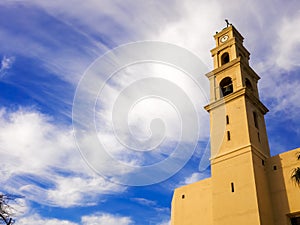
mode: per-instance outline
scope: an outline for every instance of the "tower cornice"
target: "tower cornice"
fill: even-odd
[[[252,92],[248,90],[245,87],[232,93],[231,94],[224,97],[209,104],[204,107],[208,112],[211,110],[216,108],[222,106],[227,103],[242,96],[245,96],[248,101],[249,101],[260,110],[260,112],[264,115],[269,111],[267,107],[255,96],[254,96]]]
[[[238,58],[237,58],[223,65],[222,66],[215,69],[204,75],[209,78],[212,76],[214,76],[226,69],[231,67],[235,65],[236,64],[240,65],[241,61],[240,57]]]
[[[223,65],[222,66],[215,69],[204,75],[208,78],[215,76],[227,69],[230,68],[232,68],[234,66],[241,66],[246,69],[250,76],[258,80],[260,79],[260,76],[247,64],[243,61],[242,61],[240,57],[237,58]]]
[[[229,102],[246,94],[246,90],[247,89],[243,88],[230,94],[209,104],[204,107],[208,112],[211,110],[224,105],[224,104]]]

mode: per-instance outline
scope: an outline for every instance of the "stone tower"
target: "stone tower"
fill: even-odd
[[[211,50],[214,63],[214,68],[210,73],[206,74],[210,82],[210,103],[204,108],[209,112],[210,116],[211,158],[211,170],[212,176],[211,180],[213,225],[220,225],[231,224],[268,225],[273,224],[273,220],[271,203],[267,177],[265,170],[265,160],[270,157],[270,153],[264,117],[268,110],[260,101],[257,87],[257,83],[260,78],[249,66],[249,53],[243,45],[243,38],[239,32],[231,25],[230,25],[214,36],[216,44],[215,48]]]

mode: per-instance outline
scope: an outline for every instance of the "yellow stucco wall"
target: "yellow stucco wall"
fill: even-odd
[[[262,163],[261,158],[246,152],[238,157],[227,159],[228,164],[225,170],[224,165],[220,164],[214,167],[211,178],[196,182],[176,189],[174,192],[172,203],[171,225],[234,225],[247,224],[251,225],[255,224],[270,225],[290,225],[290,216],[295,215],[300,215],[300,187],[295,184],[290,177],[293,169],[300,165],[295,153],[300,152],[300,148],[268,158]],[[231,192],[231,182],[234,183],[234,192]],[[250,170],[250,167],[255,168],[255,172]],[[256,181],[258,188],[255,188]],[[272,211],[267,210],[270,207]]]
[[[176,189],[173,196],[172,203],[171,225],[194,225],[199,224],[208,225],[212,225],[212,207],[211,178],[209,178],[204,180],[196,182],[192,184],[181,187]]]
[[[213,196],[212,200],[213,212],[213,225],[238,224],[251,225],[258,224],[259,218],[258,207],[256,199],[256,190],[252,159],[252,154],[249,147],[242,152],[236,152],[229,155],[224,160],[212,165],[212,189]],[[233,185],[234,190],[231,189],[231,185]],[[248,220],[245,220],[246,216]]]
[[[272,198],[273,213],[274,217],[275,225],[290,225],[288,216],[295,214],[300,214],[300,187],[295,184],[291,179],[292,170],[297,167],[300,166],[300,162],[296,159],[296,153],[300,152],[300,148],[299,148],[274,156],[270,158],[266,161],[267,169],[268,180]]]

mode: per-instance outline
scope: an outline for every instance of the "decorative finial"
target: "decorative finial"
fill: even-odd
[[[228,19],[225,19],[226,25],[226,27],[228,27],[233,24],[229,23]]]

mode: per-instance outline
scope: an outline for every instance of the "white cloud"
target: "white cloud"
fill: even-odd
[[[126,217],[118,216],[110,214],[102,213],[98,213],[100,214],[96,214],[87,216],[83,216],[81,220],[82,224],[83,225],[128,225],[133,224],[133,222],[130,217]]]
[[[282,19],[278,25],[280,28],[277,32],[278,40],[275,39],[273,50],[273,59],[275,59],[275,64],[281,69],[288,71],[298,67],[300,67],[299,56],[300,58],[300,31],[295,28],[300,27],[300,14],[295,14],[297,15],[282,18]]]
[[[300,82],[296,80],[292,80],[286,79],[285,82],[272,82],[273,86],[267,87],[267,90],[275,92],[275,93],[270,94],[269,98],[272,98],[273,102],[272,106],[272,110],[271,114],[282,112],[286,113],[286,118],[299,118],[299,114],[298,114],[300,107],[300,105],[298,99],[300,98],[300,94],[298,90],[298,87],[300,87]]]
[[[51,189],[47,191],[47,197],[49,201],[52,201],[54,205],[58,205],[64,207],[68,207],[78,205],[94,204],[97,202],[97,198],[102,195],[123,192],[127,187],[117,185],[113,183],[107,181],[101,178],[97,178],[89,177],[85,178],[79,177],[59,177],[56,181],[57,184],[55,189]]]
[[[179,15],[176,21],[173,21],[167,24],[162,25],[163,27],[156,32],[150,37],[160,40],[179,45],[188,49],[201,58],[205,64],[212,68],[212,60],[209,53],[210,49],[214,47],[214,41],[212,36],[219,27],[221,22],[223,19],[221,14],[222,8],[220,4],[216,1],[212,0],[213,1],[178,1],[176,7]]]
[[[152,207],[157,205],[156,201],[151,200],[143,198],[132,198],[132,200],[142,205],[144,205]]]
[[[170,12],[170,5],[166,3],[155,4],[144,2],[138,3],[134,1],[130,2],[102,0],[101,2],[93,0],[88,0],[84,2],[75,0],[71,3],[66,1],[44,1],[32,0],[23,5],[25,11],[33,11],[30,17],[26,19],[31,22],[27,26],[31,28],[29,32],[22,35],[14,35],[8,30],[0,29],[0,40],[12,49],[7,49],[3,45],[4,51],[12,50],[17,54],[38,59],[43,62],[43,65],[51,72],[72,84],[76,84],[86,69],[94,59],[113,47],[122,44],[136,40],[144,39],[148,39],[146,33],[158,29],[157,19],[165,22],[177,16]],[[51,30],[41,23],[34,17],[41,12],[46,19],[49,16],[53,18],[53,22],[55,29],[65,26],[66,36],[65,40],[58,40],[57,35],[49,34]],[[2,1],[0,4],[6,7],[14,7],[19,4],[22,5],[22,1],[14,0],[16,1]],[[55,46],[50,48],[48,44]],[[18,21],[18,17],[14,20]],[[160,7],[163,5],[167,7]]]
[[[138,204],[143,205],[145,206],[153,209],[160,213],[165,213],[169,214],[170,210],[169,208],[165,207],[160,207],[158,202],[151,200],[143,198],[132,198],[131,200],[138,203]]]
[[[156,225],[170,225],[171,223],[170,219],[169,221],[164,221]]]
[[[205,176],[204,174],[195,172],[196,173],[192,173],[189,177],[186,177],[183,183],[183,185],[191,184],[192,183],[202,180]]]
[[[83,216],[81,217],[81,221],[80,225],[132,225],[133,223],[132,219],[129,217],[116,215],[105,213],[95,213],[95,214]],[[18,218],[16,224],[21,225],[29,225],[27,224],[34,225],[78,225],[80,224],[76,223],[66,220],[64,220],[53,218],[45,218],[35,213],[31,215],[28,215]]]
[[[2,61],[1,59],[0,74],[0,78],[1,78],[6,74],[7,70],[9,70],[12,66],[15,60],[15,57],[11,57],[3,56]]]
[[[0,69],[1,71],[5,70],[10,69],[15,59],[14,57],[8,57],[4,56],[2,59],[1,63],[1,67]]]
[[[73,49],[64,42],[58,42],[54,36],[47,34],[48,30],[43,29],[42,25],[37,24],[33,24],[34,30],[32,34],[36,38],[29,37],[25,35],[16,35],[12,34],[9,30],[5,30],[0,28],[0,41],[8,43],[6,44],[8,45],[2,46],[4,52],[8,51],[12,51],[16,55],[20,55],[21,57],[32,58],[40,62],[40,66],[44,66],[44,68],[50,72],[50,74],[57,76],[61,79],[66,81],[73,85],[79,81],[80,77],[91,62],[95,58],[99,55],[101,51],[92,43],[89,43],[85,45],[81,45],[80,53],[77,49]],[[55,48],[64,49],[66,50],[58,53],[44,43],[41,42],[43,38],[38,35],[49,37],[49,42],[57,46]],[[29,83],[31,82],[27,81]]]
[[[61,220],[50,218],[43,218],[39,215],[37,214],[33,214],[33,215],[21,218],[17,220],[16,224],[21,225],[57,225],[77,225],[79,224],[75,223],[65,220]]]
[[[65,207],[80,205],[94,204],[98,201],[98,197],[104,194],[120,192],[124,191],[126,187],[105,181],[102,177],[96,176],[86,165],[76,147],[70,127],[55,124],[51,118],[32,109],[20,109],[17,111],[9,112],[2,108],[0,111],[0,155],[3,162],[2,166],[0,170],[2,187],[10,192],[22,194],[27,198],[44,204],[55,205]]]
[[[183,123],[187,124],[193,120],[199,122],[201,138],[206,137],[207,133],[205,128],[208,122],[208,117],[203,112],[202,106],[206,104],[206,100],[199,88],[181,74],[178,75],[178,71],[174,70],[160,70],[160,74],[154,73],[156,76],[145,76],[145,74],[151,73],[152,69],[144,71],[142,75],[138,77],[134,71],[129,81],[125,84],[123,75],[114,78],[114,82],[119,86],[114,88],[111,86],[102,90],[102,95],[99,99],[100,111],[98,119],[101,126],[101,137],[106,137],[107,141],[104,140],[105,143],[110,145],[109,150],[113,154],[114,148],[123,149],[124,145],[120,145],[120,139],[128,146],[135,147],[134,143],[142,141],[143,145],[136,146],[140,151],[144,148],[149,149],[162,143],[161,134],[165,138],[164,141],[193,141],[194,136],[185,134],[185,139],[179,139],[183,137],[181,133]],[[159,93],[151,86],[151,82],[146,86],[134,85],[145,78],[153,78],[152,82],[156,78],[162,78],[169,82],[178,86],[176,93],[173,89],[162,91]],[[184,102],[179,102],[183,93],[187,94],[188,98],[191,102],[192,107],[187,107],[182,110],[181,106],[186,105]],[[125,88],[130,89],[130,94],[125,97],[119,105],[116,104],[119,96],[123,94]],[[160,119],[163,123],[164,128],[156,129],[153,123],[155,119]],[[130,106],[128,112],[126,111],[128,115],[125,122],[120,120],[122,113],[123,115],[126,106]],[[103,131],[113,131],[108,133],[113,136],[109,138]],[[148,95],[152,88],[157,95]],[[196,118],[189,116],[192,115],[191,111],[196,113]],[[111,140],[117,136],[119,136],[115,142]],[[175,98],[171,97],[166,94],[172,94]],[[158,86],[160,81],[155,81]],[[121,113],[117,114],[118,110]]]
[[[201,107],[207,103],[207,98],[202,91],[207,89],[207,83],[198,83],[189,76],[178,69],[167,65],[157,63],[139,63],[127,67],[113,74],[109,81],[105,83],[105,87],[99,92],[98,87],[94,88],[96,81],[89,82],[85,80],[78,90],[74,104],[75,120],[82,126],[78,126],[80,131],[75,133],[79,135],[81,149],[89,156],[88,160],[97,170],[104,171],[108,160],[103,160],[103,164],[98,162],[100,151],[94,151],[90,153],[88,148],[92,141],[98,150],[97,142],[101,141],[106,152],[123,163],[123,168],[131,168],[135,171],[132,166],[144,166],[159,162],[171,155],[175,148],[177,143],[197,144],[199,140],[208,136],[208,115]],[[98,130],[98,140],[93,141],[88,133],[95,125]],[[95,120],[91,120],[91,116],[85,116],[96,110]],[[91,68],[87,75],[93,75],[95,70],[100,68]],[[144,174],[144,177],[149,177],[149,174]],[[125,177],[118,176],[121,180]],[[165,167],[166,173],[169,168]],[[97,98],[96,105],[94,99]],[[115,168],[120,168],[115,164]],[[112,172],[111,176],[116,175]]]
[[[14,200],[9,202],[9,204],[12,208],[13,213],[13,217],[16,218],[20,217],[24,215],[25,215],[30,212],[31,208],[30,204],[29,203],[26,199],[22,197],[19,197],[15,199]]]
[[[151,31],[158,28],[158,24],[157,21],[165,21],[174,20],[178,16],[172,12],[176,5],[171,5],[167,2],[162,2],[158,3],[152,2],[140,2],[136,1],[126,2],[120,0],[112,2],[108,0],[103,0],[100,2],[96,0],[88,0],[83,3],[79,0],[74,0],[72,3],[61,0],[57,1],[44,1],[32,0],[31,3],[41,7],[53,16],[63,20],[76,27],[83,27],[98,33],[106,34],[110,34],[110,41],[119,43],[122,39],[130,37],[133,38],[140,35],[138,34],[144,35],[144,32]],[[111,23],[116,26],[112,28]],[[126,31],[121,35],[122,30]]]
[[[18,173],[25,172],[29,173],[38,171],[49,166],[57,166],[62,163],[62,157],[67,155],[74,150],[71,133],[69,132],[67,127],[57,127],[52,124],[51,118],[32,110],[23,109],[13,112],[7,112],[2,108],[0,118],[1,128],[0,132],[1,154],[7,163],[5,167],[9,172],[8,176]]]

